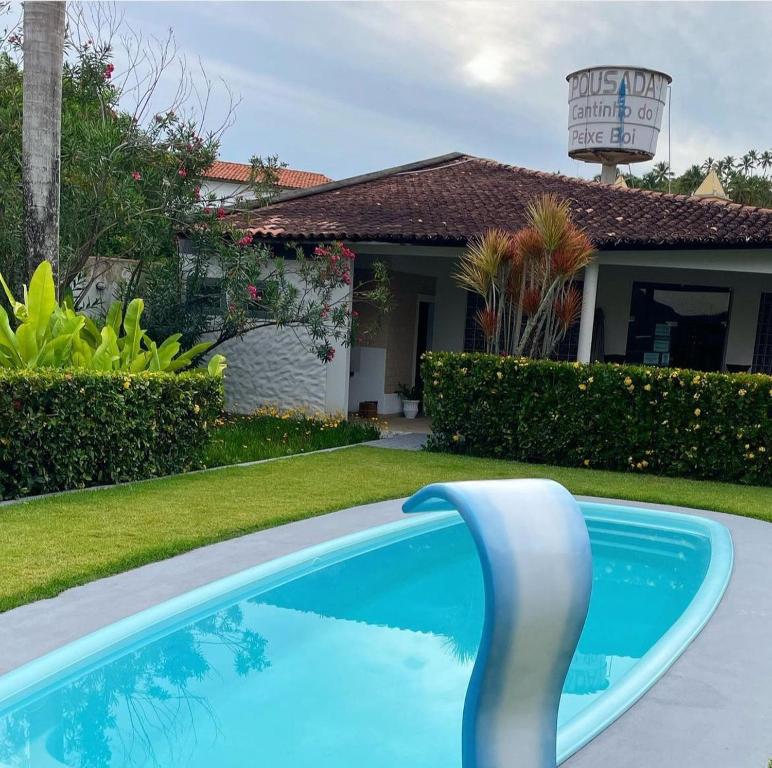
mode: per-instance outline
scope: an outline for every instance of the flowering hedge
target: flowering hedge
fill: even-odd
[[[188,470],[201,466],[201,455],[207,441],[209,426],[220,413],[223,405],[222,379],[200,371],[175,374],[152,372],[136,373],[38,369],[34,370],[0,370],[0,497],[5,498],[144,478]]]
[[[424,406],[434,425],[428,448],[525,461],[702,478],[766,485],[772,484],[772,377],[759,374],[729,374],[609,364],[586,365],[477,354],[439,353],[427,353],[423,361]]]

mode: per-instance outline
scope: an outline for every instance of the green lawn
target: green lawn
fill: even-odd
[[[204,458],[205,466],[212,467],[254,461],[352,444],[377,439],[379,435],[379,428],[373,422],[353,420],[343,420],[330,417],[316,417],[299,414],[271,415],[264,412],[251,415],[233,415],[224,417],[214,430]]]
[[[428,482],[477,478],[550,477],[566,485],[573,493],[676,504],[772,520],[772,489],[580,469],[560,468],[438,454],[407,452],[359,446],[337,451],[292,458],[248,467],[232,467],[205,473],[176,476],[103,490],[77,492],[0,507],[0,611],[55,594],[69,587],[230,537],[362,503],[405,496]]]

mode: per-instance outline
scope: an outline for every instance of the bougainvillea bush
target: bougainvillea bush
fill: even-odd
[[[423,362],[424,404],[433,425],[430,449],[543,463],[721,480],[764,485],[772,485],[772,417],[772,377],[760,374],[730,374],[612,364],[578,364],[479,354],[433,352],[426,355]]]
[[[130,373],[119,371],[40,369],[0,370],[0,497],[5,498],[139,479],[200,468],[211,428],[223,407],[222,378],[203,371],[176,373],[156,372]]]

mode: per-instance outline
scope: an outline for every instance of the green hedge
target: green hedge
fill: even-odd
[[[222,379],[197,370],[179,374],[38,370],[0,370],[0,497],[6,498],[137,479],[189,470],[200,466],[210,426],[223,408]]]
[[[479,354],[427,353],[423,361],[424,406],[434,425],[428,448],[566,466],[579,466],[772,485],[772,418],[772,377],[759,374],[727,374],[612,364],[585,364],[536,361]]]

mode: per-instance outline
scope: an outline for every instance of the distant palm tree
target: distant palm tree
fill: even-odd
[[[692,195],[704,178],[704,174],[701,167],[697,165],[692,165],[676,180],[676,191],[688,195]]]
[[[772,165],[772,152],[768,150],[762,152],[760,156],[759,164],[766,178],[767,172]]]
[[[716,164],[715,158],[709,157],[702,163],[701,169],[704,173],[706,175],[713,169]]]
[[[667,162],[660,162],[655,164],[651,172],[656,185],[664,185],[671,179],[673,175]]]
[[[738,164],[739,168],[743,174],[748,175],[751,170],[755,167],[755,163],[754,159],[748,151],[741,159]]]
[[[759,160],[759,154],[756,149],[751,149],[747,152],[747,156],[752,162],[752,167],[755,168],[758,166]]]
[[[728,172],[735,169],[736,163],[736,158],[730,155],[726,155],[723,159],[724,168],[725,172]]]

